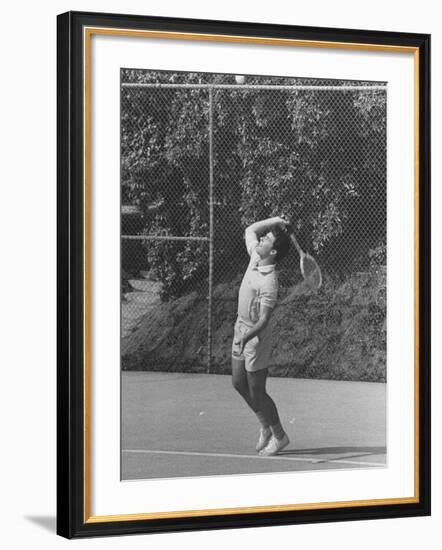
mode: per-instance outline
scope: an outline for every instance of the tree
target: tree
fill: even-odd
[[[243,249],[242,238],[244,227],[257,219],[283,213],[291,218],[304,245],[319,255],[326,268],[335,271],[348,269],[352,263],[368,261],[368,249],[385,242],[386,174],[386,96],[382,91],[355,91],[255,90],[239,87],[231,89],[215,89],[213,93],[214,181],[214,213],[215,274],[217,279],[231,279],[238,269],[238,256]],[[148,234],[205,237],[209,236],[209,106],[207,89],[143,89],[122,87],[122,128],[121,135],[123,200],[140,206],[144,213],[144,232]],[[205,241],[174,242],[148,240],[147,261],[163,284],[165,297],[177,295],[207,279],[208,245]],[[126,82],[217,83],[234,83],[233,77],[228,75],[134,71],[123,71],[122,80]],[[253,84],[292,84],[313,82],[299,79],[252,77],[247,82]]]

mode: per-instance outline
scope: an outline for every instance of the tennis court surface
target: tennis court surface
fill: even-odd
[[[290,445],[276,457],[259,457],[255,450],[259,427],[256,418],[232,387],[230,376],[201,374],[138,372],[122,372],[122,428],[121,478],[125,480],[296,471],[386,467],[386,384],[379,383],[273,378],[268,379],[267,386],[278,407],[283,425],[290,438]]]

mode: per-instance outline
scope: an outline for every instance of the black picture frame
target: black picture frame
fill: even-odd
[[[68,538],[211,529],[252,527],[273,525],[420,516],[430,515],[430,201],[430,35],[424,34],[386,32],[219,21],[76,12],[67,12],[57,17],[57,183],[57,415],[57,534]],[[413,502],[329,507],[313,509],[240,513],[224,513],[190,517],[184,511],[181,517],[170,517],[94,520],[88,509],[89,494],[85,484],[88,466],[85,462],[85,406],[89,393],[84,366],[85,356],[85,308],[89,302],[85,299],[85,260],[86,256],[84,194],[84,77],[84,30],[93,27],[222,35],[336,43],[412,48],[419,66],[416,83],[418,87],[418,179],[418,255],[416,259],[419,277],[418,298],[418,347],[416,359],[418,363],[418,394],[416,398],[419,434],[417,445],[418,470],[417,497]]]

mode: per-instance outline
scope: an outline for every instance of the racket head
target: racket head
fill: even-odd
[[[304,253],[301,258],[300,261],[301,272],[305,281],[309,288],[313,290],[317,290],[321,287],[322,283],[322,274],[319,266],[314,258],[307,253]]]

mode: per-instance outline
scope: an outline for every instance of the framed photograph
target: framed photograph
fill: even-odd
[[[91,13],[70,12],[58,16],[58,227],[58,472],[57,534],[68,538],[430,515],[430,35]]]

